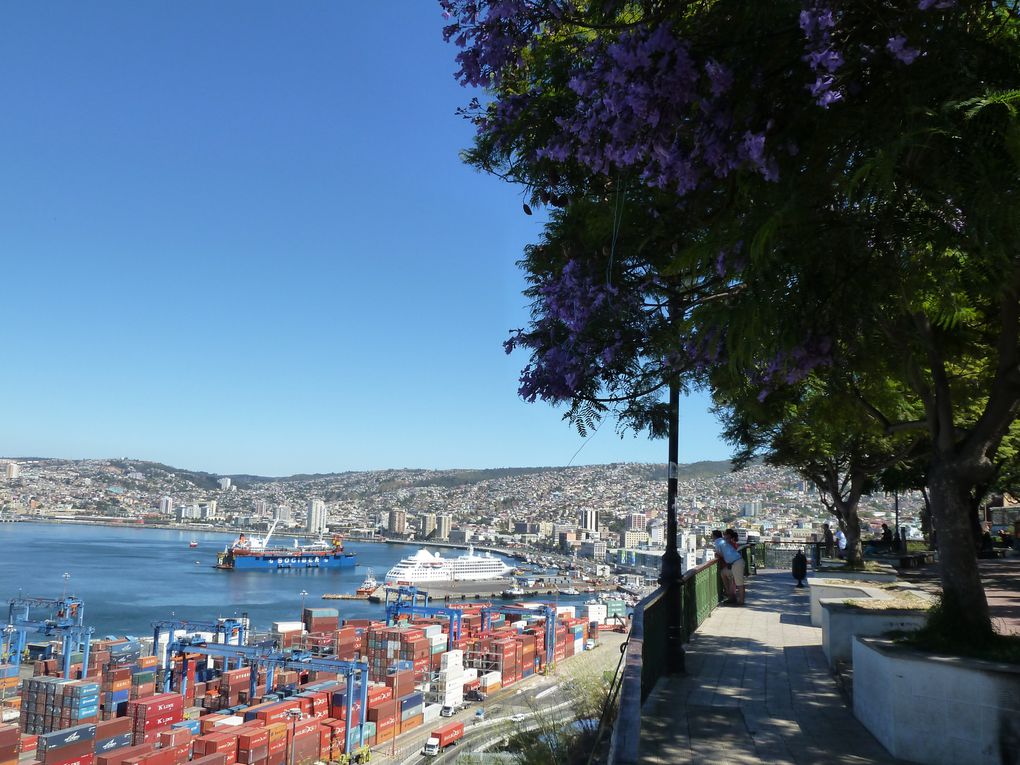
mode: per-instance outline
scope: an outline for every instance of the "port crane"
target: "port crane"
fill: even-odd
[[[306,671],[318,671],[344,675],[346,683],[345,734],[345,752],[350,752],[354,734],[353,717],[355,686],[355,678],[360,676],[358,687],[363,723],[367,714],[368,704],[367,696],[369,665],[365,662],[354,662],[316,657],[305,651],[282,652],[269,645],[244,646],[221,644],[210,644],[198,638],[183,638],[169,643],[168,654],[182,653],[181,694],[186,694],[188,654],[239,659],[252,669],[250,683],[250,700],[255,698],[257,689],[258,669],[265,668],[267,690],[273,687],[273,678],[275,669]],[[364,743],[364,727],[359,723],[357,732],[359,749]],[[170,691],[170,672],[164,678],[164,691]]]
[[[165,633],[167,637],[167,646],[160,665],[164,672],[164,686],[168,686],[170,667],[170,648],[175,632],[182,630],[190,634],[197,632],[214,634],[214,643],[230,644],[233,639],[235,645],[242,646],[247,644],[248,627],[246,619],[225,618],[212,622],[177,620],[160,620],[152,622],[153,631],[153,652],[155,656]],[[225,669],[230,669],[228,663]]]
[[[460,639],[462,628],[462,610],[453,608],[428,606],[428,593],[418,591],[414,586],[386,587],[386,620],[388,625],[394,624],[401,613],[424,617],[441,616],[449,619],[448,650],[453,650],[456,642]],[[419,598],[422,602],[418,604]]]
[[[19,597],[9,600],[8,624],[3,628],[3,651],[8,657],[8,662],[18,667],[27,643],[27,634],[32,633],[52,637],[59,637],[61,641],[62,671],[65,679],[71,679],[71,655],[77,651],[83,652],[82,665],[87,668],[93,628],[84,626],[84,602],[76,596],[65,596],[58,598]]]

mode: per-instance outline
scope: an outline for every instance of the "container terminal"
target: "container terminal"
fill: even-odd
[[[154,622],[152,638],[95,638],[85,618],[85,604],[77,597],[12,599],[0,646],[0,765],[308,765],[315,762],[366,762],[370,748],[410,731],[434,729],[422,754],[442,751],[456,735],[440,718],[598,646],[600,626],[623,620],[626,607],[621,599],[575,607],[538,602],[434,604],[413,586],[386,590],[385,619],[340,619],[336,608],[303,608],[301,621],[274,621],[268,633],[253,633],[246,617],[195,623],[179,619]]]

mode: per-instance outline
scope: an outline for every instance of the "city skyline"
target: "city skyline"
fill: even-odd
[[[529,315],[517,261],[539,234],[543,213],[523,214],[521,190],[463,166],[457,153],[470,145],[472,128],[454,112],[474,95],[453,80],[455,48],[442,42],[440,8],[432,3],[389,3],[353,20],[343,7],[321,4],[285,9],[269,3],[91,7],[61,3],[12,8],[0,33],[5,76],[0,84],[11,118],[0,125],[0,150],[8,176],[0,206],[0,242],[5,252],[6,371],[0,389],[6,415],[0,454],[76,459],[127,456],[213,472],[277,475],[402,467],[471,468],[665,461],[666,443],[615,434],[615,423],[607,420],[590,440],[580,438],[549,405],[524,403],[516,393],[524,355],[505,356],[501,344]],[[705,394],[696,394],[682,406],[681,462],[729,457]]]

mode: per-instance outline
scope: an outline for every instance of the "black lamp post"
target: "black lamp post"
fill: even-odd
[[[677,546],[678,527],[676,505],[678,489],[678,442],[680,390],[678,381],[672,380],[669,386],[667,507],[667,531],[666,548],[662,561],[659,583],[665,590],[665,607],[668,618],[667,655],[666,671],[671,674],[682,673],[685,668],[685,654],[683,645],[682,596],[681,584],[682,576],[682,565]]]

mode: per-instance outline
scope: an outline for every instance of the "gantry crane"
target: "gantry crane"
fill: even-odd
[[[31,633],[60,638],[64,677],[71,680],[71,655],[80,650],[83,654],[82,665],[87,668],[93,628],[84,626],[84,602],[76,596],[65,596],[58,598],[19,597],[9,600],[8,624],[3,628],[3,646],[9,663],[19,667],[27,642],[27,635]],[[43,609],[46,615],[33,614],[33,610]]]
[[[386,588],[386,619],[389,626],[395,623],[399,614],[403,613],[415,616],[443,616],[449,618],[448,650],[454,650],[455,641],[460,639],[463,612],[456,608],[428,606],[428,593],[420,592],[414,587],[403,587]],[[418,598],[423,598],[422,605],[417,604]],[[391,594],[395,596],[391,602]]]
[[[368,706],[367,700],[369,667],[366,662],[354,662],[315,657],[304,651],[281,652],[267,646],[243,646],[220,644],[211,644],[196,638],[186,638],[169,643],[168,652],[183,654],[180,694],[186,694],[187,672],[187,654],[239,659],[252,669],[250,683],[250,700],[256,697],[258,668],[266,668],[266,690],[272,689],[274,669],[283,669],[321,671],[345,676],[346,684],[345,737],[345,752],[350,752],[353,733],[353,718],[355,677],[360,675],[359,693],[362,713],[361,723],[365,722]],[[359,723],[357,732],[359,749],[364,743],[364,727]],[[170,691],[169,681],[164,679],[164,690]]]

